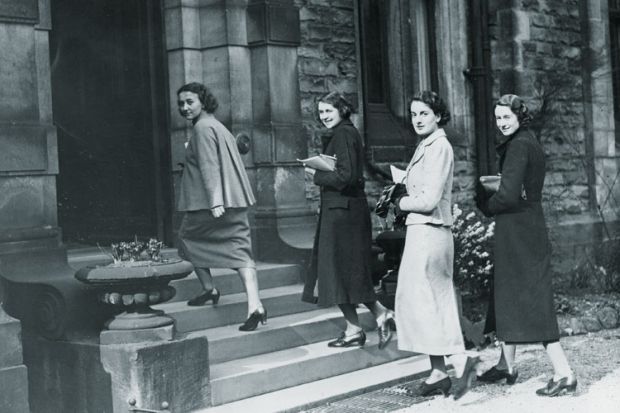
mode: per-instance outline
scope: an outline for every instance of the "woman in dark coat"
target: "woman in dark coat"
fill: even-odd
[[[328,343],[329,347],[363,346],[367,338],[360,325],[356,310],[358,304],[363,303],[373,312],[379,327],[379,344],[382,349],[392,337],[389,324],[393,318],[393,312],[381,305],[376,299],[370,271],[371,243],[371,226],[370,213],[364,189],[363,166],[363,146],[361,137],[349,119],[353,107],[340,93],[332,92],[320,98],[317,105],[319,119],[322,124],[333,131],[333,136],[324,153],[336,157],[335,171],[323,171],[307,168],[308,172],[314,175],[314,183],[321,187],[321,201],[319,221],[314,246],[313,258],[302,297],[303,301],[316,302],[322,306],[338,305],[346,319],[346,329],[339,338]]]
[[[542,342],[553,365],[555,374],[546,387],[538,390],[537,394],[543,396],[553,396],[576,390],[577,381],[559,342],[559,332],[554,306],[550,265],[551,251],[541,202],[545,171],[544,153],[541,144],[525,127],[531,118],[527,107],[517,95],[504,95],[496,103],[494,109],[496,124],[501,134],[497,147],[501,179],[498,190],[478,205],[487,216],[495,216],[496,225],[495,230],[494,301],[495,329],[498,339],[503,342],[501,357],[498,364],[480,376],[478,380],[492,382],[506,379],[507,384],[514,384],[518,374],[514,364],[517,344]]]
[[[235,268],[243,282],[248,299],[248,318],[239,328],[242,332],[255,330],[259,322],[266,323],[267,313],[260,300],[256,268],[252,253],[247,208],[256,202],[234,137],[223,124],[215,118],[214,113],[218,106],[216,99],[203,84],[194,82],[182,86],[177,92],[179,113],[185,118],[192,121],[193,133],[186,145],[185,161],[178,202],[178,210],[185,212],[179,232],[179,255],[192,262],[203,290],[199,295],[189,300],[187,305],[200,306],[210,301],[216,306],[221,295],[214,285],[210,268]]]

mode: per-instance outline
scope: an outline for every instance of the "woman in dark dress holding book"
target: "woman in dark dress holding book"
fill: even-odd
[[[371,226],[370,213],[364,189],[363,166],[363,145],[361,137],[349,118],[352,112],[352,106],[339,92],[332,92],[318,99],[317,109],[319,121],[334,133],[324,153],[336,158],[334,171],[317,170],[306,167],[307,171],[314,175],[314,183],[321,187],[321,200],[319,220],[314,245],[313,256],[302,299],[323,306],[338,305],[346,321],[346,330],[336,339],[327,343],[331,347],[364,346],[367,337],[359,323],[356,307],[362,303],[373,313],[377,322],[380,348],[385,347],[391,338],[390,325],[393,321],[394,314],[377,301],[371,276],[370,264],[371,250]]]
[[[542,191],[545,175],[545,158],[542,146],[535,136],[526,128],[532,117],[522,99],[515,95],[509,94],[502,97],[495,103],[494,112],[497,128],[501,131],[497,147],[501,177],[497,191],[486,198],[477,200],[478,206],[486,215],[495,217],[494,273],[493,302],[486,330],[495,330],[498,338],[502,343],[501,355],[497,364],[479,377],[479,381],[494,382],[505,380],[509,384],[515,384],[518,375],[515,363],[516,345],[542,341],[553,367],[555,373],[546,386],[536,391],[539,396],[555,396],[576,391],[577,381],[559,341],[559,332],[553,300],[553,293],[550,269],[551,250],[542,207]]]

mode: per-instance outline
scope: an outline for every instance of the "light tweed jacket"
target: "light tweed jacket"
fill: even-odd
[[[213,116],[201,119],[194,125],[193,134],[186,148],[185,164],[181,184],[177,209],[181,211],[192,211],[222,206],[226,208],[238,208],[247,207],[254,204],[255,200],[247,174],[234,137],[223,124]]]
[[[453,220],[451,210],[451,198],[453,179],[454,160],[452,147],[447,138],[444,130],[440,128],[428,136],[419,144],[407,169],[407,176],[406,180],[407,196],[401,198],[399,205],[401,210],[409,212],[406,221],[406,225],[421,224],[427,223],[451,227]]]

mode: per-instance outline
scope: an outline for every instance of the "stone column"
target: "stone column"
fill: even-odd
[[[3,308],[11,315],[21,320],[25,327],[33,327],[49,337],[62,337],[70,317],[84,317],[83,311],[74,311],[79,299],[66,299],[81,289],[66,261],[66,252],[61,243],[61,231],[57,224],[56,189],[56,177],[58,170],[56,131],[52,123],[51,88],[48,33],[51,29],[50,5],[48,0],[7,0],[0,3],[0,94],[0,191],[2,198],[0,205],[0,279],[4,293]]]
[[[469,9],[472,2],[455,2],[447,0],[435,1],[436,37],[436,46],[439,89],[443,98],[447,101],[451,115],[451,120],[446,126],[447,132],[456,150],[467,155],[455,158],[454,186],[460,190],[455,193],[455,202],[464,203],[469,202],[476,187],[477,174],[483,175],[491,172],[487,169],[489,162],[487,157],[495,157],[493,135],[485,134],[474,116],[475,93],[481,90],[481,85],[485,80],[485,72],[488,68],[475,67],[469,72],[470,78],[466,78],[464,71],[471,66],[473,59],[466,51],[471,50],[474,39],[470,37],[469,25],[481,23],[471,21]],[[493,148],[491,155],[483,156],[490,152],[489,147]],[[488,119],[489,114],[481,114]],[[475,83],[478,87],[474,88]]]
[[[250,53],[248,48],[245,29],[247,0],[166,0],[165,5],[166,46],[168,57],[170,112],[172,135],[172,161],[175,189],[178,190],[181,168],[180,164],[184,161],[184,144],[192,127],[178,114],[176,90],[183,84],[195,81],[203,83],[210,88],[218,100],[219,107],[215,115],[236,135],[250,133],[252,119],[251,98]],[[248,167],[252,166],[251,152],[243,157]]]
[[[0,189],[3,198],[0,204],[0,254],[4,255],[22,251],[26,249],[55,248],[60,245],[60,232],[57,223],[55,176],[58,172],[56,133],[52,124],[51,93],[48,35],[51,25],[48,1],[42,0],[39,5],[36,0],[8,0],[0,3],[0,89]]]
[[[257,259],[275,261],[293,261],[304,258],[313,234],[314,214],[306,205],[303,169],[294,159],[306,156],[307,146],[301,128],[301,121],[297,69],[297,46],[299,42],[299,15],[291,1],[203,0],[167,0],[165,4],[166,42],[168,54],[172,135],[172,161],[175,190],[177,194],[184,155],[183,144],[190,132],[190,126],[178,114],[176,107],[176,91],[182,84],[193,81],[202,82],[212,89],[220,104],[216,115],[238,139],[249,139],[249,152],[242,153],[258,202],[252,222],[254,248]]]
[[[297,65],[298,55],[297,50],[300,40],[299,10],[294,6],[293,1],[253,0],[248,5],[248,43],[251,47],[253,126],[252,134],[254,161],[256,168],[258,204],[256,214],[256,238],[259,257],[275,261],[304,260],[312,244],[313,230],[315,223],[315,212],[309,209],[305,198],[304,170],[295,159],[305,157],[307,153],[306,137],[302,130],[301,111]]]
[[[583,59],[583,90],[586,108],[585,119],[586,153],[592,164],[592,180],[595,185],[595,193],[591,195],[596,205],[601,208],[602,215],[608,220],[617,219],[617,212],[620,207],[620,184],[618,155],[616,151],[613,107],[612,72],[610,52],[608,0],[589,0],[582,3],[582,36],[584,40]]]

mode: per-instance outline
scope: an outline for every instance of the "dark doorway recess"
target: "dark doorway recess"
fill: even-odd
[[[360,35],[360,52],[364,103],[363,101],[366,141],[374,150],[373,158],[375,162],[396,161],[408,161],[412,153],[402,150],[403,145],[413,147],[416,141],[409,119],[409,100],[417,90],[436,89],[437,83],[436,59],[434,49],[434,9],[432,1],[411,2],[406,0],[360,0],[358,8]]]
[[[59,224],[63,228],[64,242],[70,246],[105,244],[114,241],[153,237],[169,241],[171,215],[170,211],[169,146],[167,119],[166,82],[161,1],[127,0],[51,0],[52,28],[50,40],[50,51],[54,123],[57,127],[60,171],[57,184]]]

